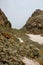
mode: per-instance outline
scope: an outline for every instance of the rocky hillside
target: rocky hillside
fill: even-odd
[[[0,10],[0,26],[3,26],[7,28],[11,28],[11,24],[5,15],[1,9]]]
[[[38,9],[35,11],[34,12],[31,16],[27,21],[23,28],[27,30],[25,31],[29,31],[27,32],[37,34],[42,34],[43,36],[43,10]]]
[[[4,13],[3,13],[3,11],[0,9],[0,65],[25,65],[25,63],[23,62],[24,60],[21,60],[23,57],[27,57],[28,59],[35,59],[40,65],[43,65],[43,44],[40,44],[38,42],[35,42],[29,39],[29,37],[26,35],[28,33],[24,31],[26,27],[26,31],[28,30],[28,31],[31,31],[33,33],[32,31],[36,29],[37,30],[39,29],[40,30],[40,32],[43,32],[42,30],[43,30],[43,22],[42,21],[43,21],[43,16],[42,13],[43,13],[43,11],[40,10],[37,10],[32,14],[32,18],[30,17],[29,20],[28,20],[29,22],[27,22],[23,29],[17,30],[17,29],[12,29],[12,27],[10,22]],[[33,21],[34,17],[35,16],[35,19],[37,22]],[[38,20],[39,20],[39,24],[37,24],[38,23]],[[36,26],[35,29],[34,29],[34,26]],[[38,16],[35,15],[37,14]],[[31,23],[33,23],[32,25]],[[37,25],[39,26],[37,27]],[[40,15],[39,12],[40,12]],[[35,13],[36,12],[36,14]],[[30,20],[30,19],[32,19]],[[27,24],[29,24],[27,25]],[[32,63],[32,64],[34,64]],[[40,17],[41,16],[41,17]],[[40,20],[39,19],[40,19]],[[41,22],[40,21],[41,21]],[[24,30],[23,29],[24,29]],[[32,30],[32,31],[31,31]],[[33,61],[32,62],[33,62]],[[30,64],[29,65],[30,65]]]

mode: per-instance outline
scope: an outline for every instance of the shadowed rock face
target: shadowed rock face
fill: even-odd
[[[39,9],[37,9],[27,21],[24,27],[24,29],[25,29],[31,33],[40,34],[42,34],[43,32],[43,11]]]
[[[8,20],[6,16],[0,8],[0,25],[2,25],[2,26],[11,28],[11,24]]]

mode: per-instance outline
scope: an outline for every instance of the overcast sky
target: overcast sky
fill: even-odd
[[[0,0],[0,7],[5,13],[10,21],[11,21],[13,29],[14,28],[20,28],[25,24],[27,19],[31,16],[32,12],[36,9],[42,9],[43,11],[43,0]]]

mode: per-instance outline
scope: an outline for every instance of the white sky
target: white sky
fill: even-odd
[[[32,12],[36,9],[42,9],[43,11],[43,0],[0,0],[0,7],[5,13],[10,21],[11,21],[13,29],[14,28],[20,28],[25,24],[27,19],[31,16]]]

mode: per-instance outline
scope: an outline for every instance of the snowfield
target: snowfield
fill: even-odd
[[[38,42],[39,44],[43,44],[43,36],[39,35],[29,34],[26,33],[27,36],[29,36],[29,39],[35,42]]]

